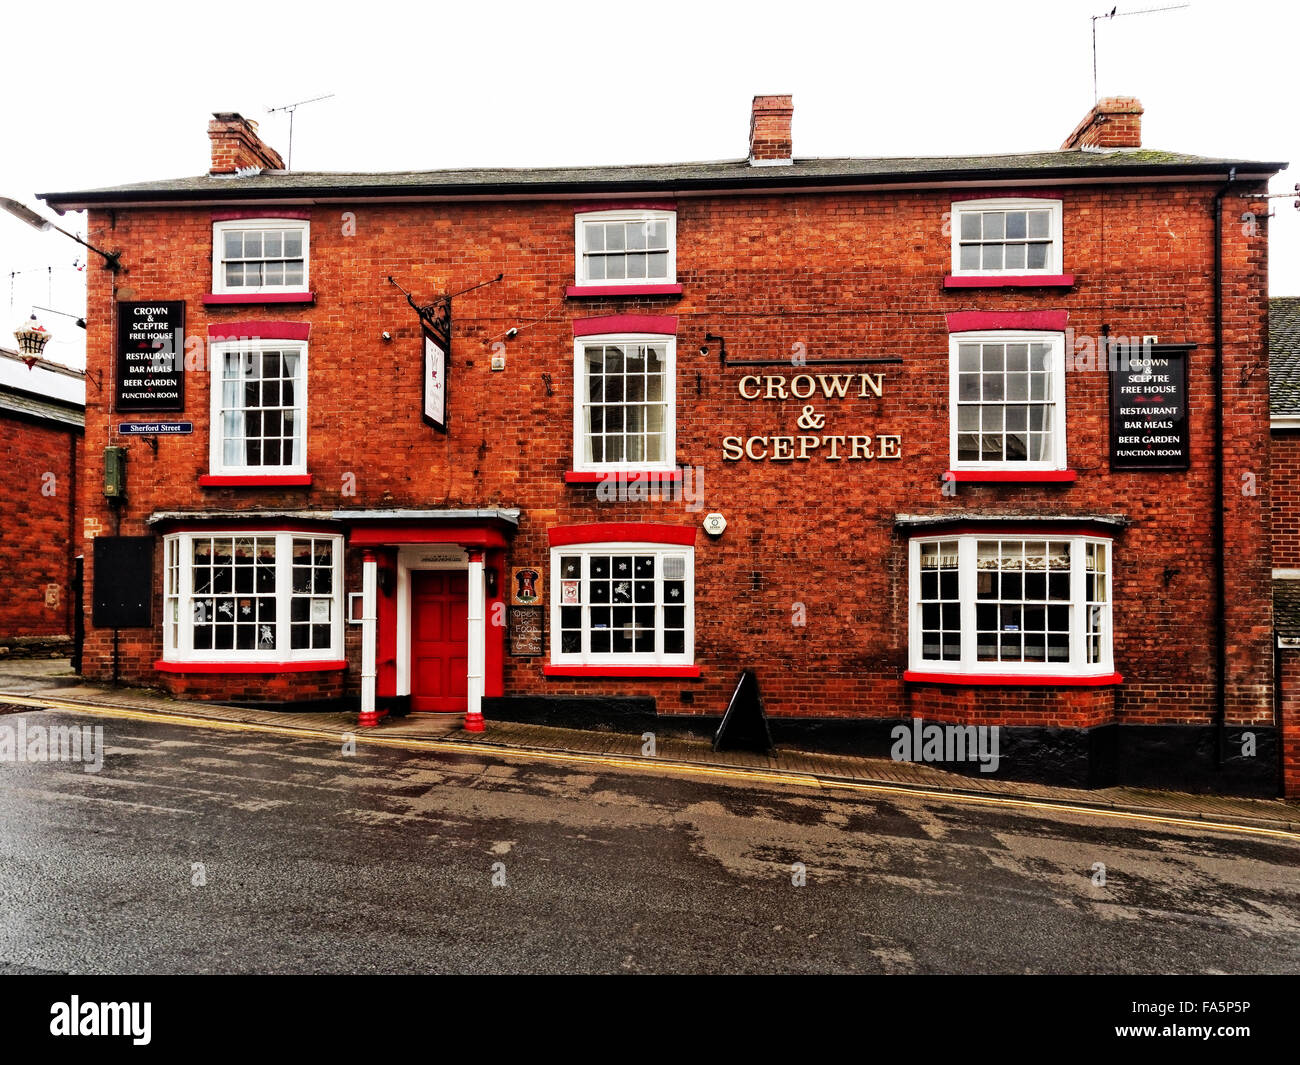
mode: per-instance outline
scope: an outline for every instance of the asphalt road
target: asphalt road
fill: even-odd
[[[102,724],[107,748],[101,772],[87,774],[79,764],[0,762],[0,973],[439,972],[1293,973],[1300,970],[1300,848],[1281,842],[1065,814],[993,810],[941,800],[867,797],[622,770],[594,771],[517,758],[435,754],[362,745],[350,756],[325,741],[41,712],[0,716],[0,725]],[[803,863],[807,883],[795,886],[794,863]],[[1105,863],[1105,886],[1096,885],[1095,863]]]

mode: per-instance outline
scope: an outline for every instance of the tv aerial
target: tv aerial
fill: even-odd
[[[288,149],[286,155],[286,170],[291,169],[294,122],[294,114],[299,106],[332,98],[336,95],[332,93],[277,107],[267,108],[267,114],[284,111],[288,112],[290,121],[288,143]]]

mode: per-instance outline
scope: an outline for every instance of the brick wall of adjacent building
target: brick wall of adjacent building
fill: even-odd
[[[0,492],[4,500],[4,518],[0,526],[0,567],[4,571],[5,589],[0,599],[0,642],[19,637],[70,636],[76,607],[71,595],[72,561],[79,548],[73,528],[80,431],[57,423],[0,415]]]
[[[1271,445],[1271,467],[1273,472],[1272,529],[1273,566],[1279,568],[1300,569],[1300,431],[1279,431],[1272,434]]]
[[[1290,649],[1280,649],[1279,673],[1281,718],[1279,723],[1282,730],[1281,740],[1283,791],[1289,797],[1300,795],[1300,650]]]
[[[311,323],[307,447],[310,488],[199,488],[208,466],[209,382],[199,362],[187,375],[185,419],[195,422],[195,435],[160,439],[157,456],[139,440],[112,439],[104,394],[89,396],[87,452],[94,456],[110,441],[129,448],[129,497],[121,532],[141,535],[153,510],[519,507],[523,513],[507,564],[549,567],[548,526],[599,521],[654,521],[698,527],[705,512],[721,511],[730,523],[720,540],[696,535],[696,680],[545,679],[541,659],[505,658],[506,693],[654,695],[665,712],[720,713],[741,666],[756,669],[770,713],[789,715],[897,715],[907,708],[900,677],[907,658],[907,543],[894,530],[895,514],[999,512],[1125,515],[1114,549],[1114,650],[1124,683],[1114,692],[1047,699],[994,687],[966,691],[953,700],[983,721],[1209,723],[1214,708],[1212,203],[1215,185],[1167,183],[1013,190],[1064,198],[1065,268],[1077,277],[1073,289],[949,289],[948,191],[686,197],[677,202],[678,297],[565,298],[573,277],[573,201],[378,206],[359,201],[311,210],[311,306],[204,307],[212,260],[212,212],[192,208],[91,211],[91,241],[123,249],[129,274],[90,277],[90,319],[110,323],[113,300],[186,300],[189,336],[206,338],[209,325],[276,319]],[[1152,334],[1197,345],[1190,367],[1192,466],[1188,472],[1108,472],[1106,373],[1099,369],[1066,374],[1068,456],[1077,484],[962,485],[954,497],[941,491],[948,460],[948,311],[1064,309],[1077,336]],[[673,503],[597,501],[594,486],[563,483],[572,461],[574,319],[622,312],[677,315],[677,463],[703,469],[703,509]],[[1265,347],[1266,239],[1224,227],[1229,721],[1272,720],[1267,375],[1256,370]],[[901,356],[902,365],[833,368],[830,372],[883,372],[884,397],[807,400],[827,419],[822,433],[899,434],[901,458],[865,461],[724,462],[722,437],[797,433],[804,400],[742,400],[736,386],[748,369],[721,369],[716,342],[700,355],[706,332],[724,335],[731,358]],[[388,274],[424,298],[504,273],[505,279],[455,300],[448,436],[421,422],[419,323]],[[123,632],[121,670],[131,680],[155,682],[159,632]],[[86,670],[103,676],[112,634],[90,631]],[[111,377],[111,333],[90,333],[90,365]],[[110,525],[105,500],[87,486],[85,512]],[[507,370],[489,369],[495,342],[505,343]],[[186,681],[184,689],[200,695],[214,682]],[[962,198],[1008,190],[962,189]]]

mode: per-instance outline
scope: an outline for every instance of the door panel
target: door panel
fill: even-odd
[[[464,712],[467,706],[467,603],[468,579],[466,571],[413,571],[412,590],[411,706],[413,711]]]

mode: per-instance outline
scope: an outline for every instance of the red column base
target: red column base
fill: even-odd
[[[463,726],[465,731],[477,733],[485,731],[485,721],[481,712],[467,712]]]
[[[359,728],[364,728],[377,727],[381,716],[380,712],[376,710],[370,711],[361,711],[357,723]]]

